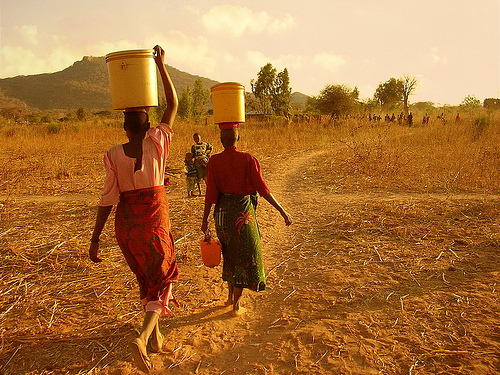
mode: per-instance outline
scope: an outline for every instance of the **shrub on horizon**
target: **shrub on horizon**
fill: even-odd
[[[47,125],[47,128],[48,134],[56,134],[60,132],[61,128],[62,127],[58,124],[56,123],[51,123]]]

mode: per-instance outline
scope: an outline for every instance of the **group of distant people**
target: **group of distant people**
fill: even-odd
[[[391,117],[387,112],[384,118],[384,121],[389,123],[394,122],[396,122],[396,118],[399,125],[405,124],[409,124],[407,125],[411,126],[413,125],[413,115],[411,111],[408,115],[409,116],[405,116],[403,112],[402,112],[396,117],[394,113],[393,112]],[[371,121],[375,121],[379,122],[383,119],[380,115],[374,114],[372,116],[371,112],[368,116],[368,120]]]
[[[397,116],[393,113],[391,117],[387,112],[384,117],[384,121],[388,123],[396,122],[400,125],[406,124],[412,127],[413,123],[413,116],[412,112],[409,112],[408,116],[405,116],[403,112],[402,112]],[[368,121],[375,121],[380,122],[383,118],[379,115],[370,113],[368,116]],[[427,125],[430,121],[430,117],[428,113],[425,113],[422,118],[422,125]],[[444,112],[437,116],[437,119],[443,122],[446,122]],[[460,113],[457,113],[455,117],[455,122],[457,123],[461,121]]]

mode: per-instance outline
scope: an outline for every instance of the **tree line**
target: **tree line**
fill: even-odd
[[[400,110],[407,118],[410,112],[410,97],[418,87],[418,79],[405,74],[402,78],[390,78],[386,81],[379,84],[372,98],[363,100],[359,99],[359,91],[357,87],[352,88],[343,84],[327,84],[316,96],[308,97],[306,106],[302,111],[306,113],[326,115],[335,118],[357,113],[365,113]],[[278,71],[271,63],[267,63],[259,71],[256,79],[251,80],[251,95],[247,95],[246,102],[246,109],[247,113],[290,117],[293,113],[290,101],[292,92],[288,70]],[[179,115],[185,119],[198,118],[206,114],[210,96],[209,90],[205,90],[202,81],[198,79],[192,89],[188,86],[184,91],[179,102]],[[483,106],[490,109],[500,109],[500,99],[486,98],[483,104],[473,96],[469,94],[460,105],[461,110],[472,110]],[[432,108],[433,102],[420,102],[413,106],[417,109],[421,107]]]
[[[418,86],[418,79],[405,74],[402,78],[390,78],[386,81],[379,84],[372,98],[363,100],[359,99],[359,91],[357,87],[352,88],[343,84],[328,84],[315,96],[308,97],[306,105],[301,112],[307,114],[328,115],[332,118],[336,118],[357,113],[371,113],[383,111],[402,111],[407,118],[410,111],[409,97],[414,93]],[[290,86],[290,78],[287,68],[279,72],[271,63],[267,63],[259,71],[256,79],[251,80],[251,94],[246,96],[246,112],[267,115],[280,116],[289,118],[295,114],[290,103],[292,90]],[[203,79],[197,79],[192,87],[186,85],[179,99],[178,115],[181,119],[198,121],[213,112],[210,106],[210,90],[204,87]],[[54,121],[49,115],[32,114],[26,106],[17,106],[0,109],[0,116],[6,119],[12,119],[17,122],[26,121],[32,123]],[[472,95],[468,95],[459,106],[463,110],[472,110],[482,107],[489,109],[500,109],[500,99],[494,98],[488,98],[482,103]],[[109,118],[116,117],[109,111],[100,111],[92,114],[87,108],[79,108],[76,113],[56,118],[60,121],[75,119],[84,121],[94,116]],[[155,113],[159,119],[165,108],[165,100],[160,98],[160,105],[155,109]],[[433,102],[419,102],[412,106],[416,109],[423,110],[419,107],[433,108]]]

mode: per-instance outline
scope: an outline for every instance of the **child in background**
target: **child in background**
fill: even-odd
[[[195,159],[195,164],[196,164],[198,180],[206,180],[206,166],[213,150],[213,147],[207,142],[201,142],[201,137],[197,132],[192,136],[195,143],[191,148],[191,152]]]
[[[197,175],[197,168],[192,153],[186,153],[184,163],[184,167],[186,178],[186,182],[188,197],[194,196],[194,192],[197,185],[200,196],[201,195],[201,191]]]

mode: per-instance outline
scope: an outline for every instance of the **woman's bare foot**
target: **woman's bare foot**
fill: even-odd
[[[243,315],[247,310],[247,309],[241,306],[237,307],[239,308],[233,308],[232,314],[235,318],[236,317]]]
[[[148,341],[147,348],[150,352],[155,353],[160,353],[163,345],[164,336],[159,332],[160,331],[154,330],[150,337]]]
[[[152,367],[151,361],[147,355],[145,343],[140,339],[136,338],[129,345],[131,350],[132,356],[136,365],[138,369],[146,373],[149,373]]]

